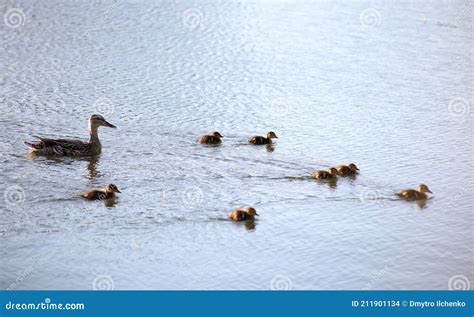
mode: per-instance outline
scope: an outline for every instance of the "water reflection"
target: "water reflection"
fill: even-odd
[[[250,221],[246,221],[245,224],[245,228],[248,230],[255,230],[256,225],[254,220],[248,220]]]
[[[416,203],[420,209],[423,209],[427,207],[427,199],[424,199],[416,201]]]
[[[101,172],[97,170],[97,166],[100,158],[100,156],[86,157],[79,157],[59,156],[39,154],[35,152],[29,152],[23,156],[27,159],[30,160],[44,159],[45,162],[50,163],[57,163],[61,164],[70,165],[76,161],[80,161],[87,162],[86,171],[86,179],[94,179],[101,176]]]
[[[337,179],[331,179],[327,181],[328,185],[331,189],[335,189],[337,186]]]
[[[111,208],[115,206],[118,202],[118,197],[114,197],[109,199],[104,200],[104,205],[109,208]]]
[[[85,160],[88,160],[86,175],[86,176],[88,179],[92,179],[96,178],[100,176],[100,172],[97,169],[97,165],[99,161],[99,156],[95,156],[87,159]]]

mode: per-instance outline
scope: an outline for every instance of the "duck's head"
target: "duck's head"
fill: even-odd
[[[424,192],[432,193],[432,192],[428,187],[428,186],[424,184],[420,184],[419,187],[419,192],[426,193]]]
[[[246,212],[251,216],[258,216],[258,213],[257,213],[255,208],[251,207],[248,207]]]
[[[269,139],[274,138],[278,138],[276,134],[274,133],[276,132],[271,131],[267,133],[267,138]]]
[[[121,192],[115,184],[108,184],[105,189],[106,189],[106,192],[111,193],[121,193]]]
[[[217,138],[222,138],[223,137],[219,132],[215,131],[211,132],[211,135]]]
[[[348,167],[352,170],[357,171],[360,169],[353,163],[350,163],[349,165],[348,163]]]
[[[95,128],[97,128],[101,126],[113,128],[116,128],[116,126],[106,121],[102,115],[94,114],[90,116],[89,121],[89,127],[90,129]]]
[[[332,167],[328,169],[329,174],[333,175],[337,175],[337,173],[338,173],[336,168]]]

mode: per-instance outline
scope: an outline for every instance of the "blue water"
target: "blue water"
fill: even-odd
[[[1,2],[0,91],[0,194],[0,287],[14,289],[262,289],[281,288],[304,289],[448,289],[474,281],[473,226],[473,149],[472,4],[467,1],[314,2],[310,1],[128,1],[23,1]],[[119,128],[99,130],[104,152],[96,160],[31,157],[22,142],[35,136],[87,138],[87,117],[93,113],[100,113]],[[362,171],[356,179],[340,179],[334,187],[307,178],[313,170],[354,161]],[[77,193],[113,182],[123,191],[112,206],[80,199]],[[395,199],[395,191],[416,186],[425,182],[434,193],[424,206]],[[260,215],[253,228],[227,221],[227,213],[240,206],[254,206]],[[272,148],[248,146],[247,137],[273,130],[279,137]],[[217,129],[224,135],[222,146],[208,147],[197,144],[198,135]],[[17,12],[17,20],[6,19]]]

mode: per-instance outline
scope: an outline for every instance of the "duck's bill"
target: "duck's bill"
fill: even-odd
[[[431,190],[427,189],[426,192],[431,193],[433,193]]]
[[[116,189],[117,194],[118,193],[120,193],[122,192],[118,189]]]
[[[104,125],[107,127],[114,128],[118,128],[116,126],[104,120]]]
[[[259,214],[257,213],[254,214],[257,216],[259,216]]]
[[[355,170],[361,170],[357,167],[355,167]]]

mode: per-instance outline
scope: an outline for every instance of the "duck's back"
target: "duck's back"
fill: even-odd
[[[83,142],[79,140],[61,139],[52,139],[37,137],[38,141],[34,143],[25,142],[33,151],[39,154],[48,155],[76,156],[87,156],[98,155],[101,151],[101,147],[100,143]]]
[[[338,173],[339,174],[345,176],[350,175],[348,174],[353,174],[354,172],[351,168],[345,165],[341,165],[336,168]]]
[[[328,179],[330,176],[329,172],[321,170],[319,171],[317,171],[313,173],[313,177],[317,179]]]
[[[254,217],[248,214],[248,213],[238,209],[234,210],[229,214],[229,219],[236,221],[241,221],[250,220],[254,219]]]
[[[217,144],[221,142],[220,138],[218,138],[212,135],[204,135],[200,137],[199,142],[199,143],[204,144]]]
[[[249,139],[250,144],[251,143],[257,145],[269,144],[271,141],[271,139],[263,137],[264,136],[254,136]]]
[[[101,200],[108,199],[113,197],[113,194],[109,193],[104,192],[106,191],[100,190],[92,190],[88,192],[86,192],[81,194],[81,196],[89,200]]]
[[[413,189],[406,189],[408,190],[404,190],[396,194],[400,197],[410,200],[415,200],[426,199],[427,197],[427,195],[423,193]]]

